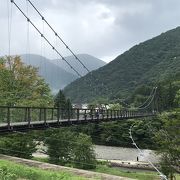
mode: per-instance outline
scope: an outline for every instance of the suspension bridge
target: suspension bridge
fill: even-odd
[[[45,129],[51,127],[72,126],[70,125],[76,124],[76,125],[80,124],[95,123],[113,121],[118,120],[122,120],[148,117],[153,116],[157,115],[156,114],[155,112],[151,112],[138,110],[139,111],[131,110],[108,110],[86,109],[74,109],[64,110],[57,108],[53,108],[31,107],[12,107],[0,106],[1,118],[2,119],[0,125],[0,132],[17,131],[32,129],[32,130],[39,129]]]
[[[0,106],[0,133],[10,132],[17,131],[23,131],[33,129],[31,130],[38,129],[45,129],[51,127],[72,126],[70,125],[76,124],[76,125],[80,124],[95,123],[113,121],[118,121],[137,118],[141,118],[154,116],[157,114],[155,109],[153,105],[155,102],[156,88],[154,88],[148,98],[142,105],[135,108],[127,108],[123,110],[96,109],[74,109],[76,108],[68,109],[63,109],[52,107],[31,107],[9,106]],[[47,36],[43,33],[20,7],[15,0],[9,0],[9,2],[15,6],[18,11],[22,14],[27,21],[37,32],[57,55],[80,77],[82,76],[66,59],[60,52],[56,46],[49,40]],[[27,2],[37,13],[40,17],[43,22],[48,26],[55,36],[65,47],[74,57],[77,62],[81,66],[88,72],[86,73],[91,73],[92,78],[96,78],[84,64],[75,54],[50,24],[41,13],[33,3],[29,0]],[[10,37],[9,39],[9,56],[10,54]]]

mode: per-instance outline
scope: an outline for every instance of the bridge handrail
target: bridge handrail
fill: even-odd
[[[68,110],[80,110],[85,111],[92,110],[101,112],[104,111],[109,111],[107,110],[111,111],[111,110],[111,109],[101,109],[87,108],[89,109],[83,108],[73,108],[67,109],[55,107],[51,107],[35,106],[14,106],[0,105],[0,108],[4,108],[17,109],[15,108],[19,109],[22,108],[23,110],[23,108],[38,109],[53,109]],[[118,112],[116,111],[123,112],[144,112],[144,110],[130,109],[114,109],[115,110],[112,110],[114,112]]]

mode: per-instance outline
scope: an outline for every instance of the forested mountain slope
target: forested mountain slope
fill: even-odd
[[[59,90],[60,89],[64,87],[71,82],[77,78],[78,78],[77,75],[75,75],[66,71],[62,68],[52,63],[51,60],[39,55],[35,54],[23,54],[25,55],[21,55],[22,61],[26,64],[34,66],[39,68],[39,73],[45,80],[50,86],[51,89],[53,93],[57,93]]]
[[[96,98],[101,97],[107,97],[111,99],[119,98],[123,98],[132,93],[137,86],[144,84],[151,83],[155,84],[160,81],[171,78],[179,78],[180,66],[180,27],[169,31],[149,40],[134,46],[130,49],[106,65],[93,72],[88,74],[82,78],[76,80],[66,87],[65,90],[66,95],[70,97],[73,102],[87,102],[91,101]]]
[[[106,63],[103,61],[93,56],[86,54],[77,54],[77,56],[79,59],[90,71],[95,70],[105,65]],[[65,57],[68,62],[82,75],[83,75],[87,74],[87,70],[77,61],[79,60],[76,60],[74,56],[68,56],[66,57]],[[62,68],[66,71],[71,73],[77,75],[65,62],[58,59],[57,59],[50,61]]]

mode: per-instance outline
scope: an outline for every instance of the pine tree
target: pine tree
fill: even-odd
[[[55,96],[54,102],[54,106],[60,109],[65,110],[66,108],[66,98],[62,90],[59,90],[58,94]]]

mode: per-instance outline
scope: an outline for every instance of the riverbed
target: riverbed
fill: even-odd
[[[115,147],[111,146],[95,145],[94,148],[96,156],[97,159],[112,160],[130,161],[137,161],[137,156],[138,158],[138,160],[144,162],[148,162],[148,160],[149,160],[154,163],[158,163],[159,159],[159,156],[155,154],[155,151],[146,149],[142,149],[143,155],[139,154],[138,150],[134,148],[133,148]],[[33,153],[34,158],[35,157],[46,157],[48,156],[42,153],[41,152],[42,149],[46,150],[46,146],[45,148],[42,144],[39,146],[38,147],[38,151],[35,153]]]
[[[95,151],[97,160],[98,159],[113,160],[130,161],[137,161],[137,156],[139,161],[147,162],[149,160],[154,163],[158,163],[159,159],[159,156],[154,153],[156,152],[152,150],[144,149],[142,150],[143,154],[139,154],[138,150],[134,148],[132,148],[116,147],[110,146],[109,146],[98,145],[94,146]]]

